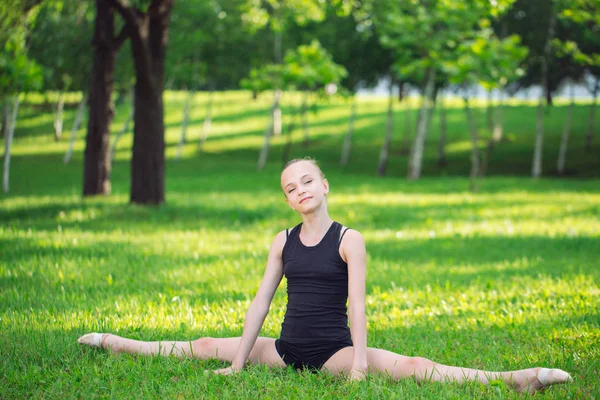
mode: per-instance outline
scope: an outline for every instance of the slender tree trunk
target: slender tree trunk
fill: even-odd
[[[309,131],[307,111],[308,109],[308,91],[303,91],[303,97],[301,109],[301,115],[303,131],[304,136],[303,143],[305,149],[309,148]]]
[[[0,106],[2,106],[2,119],[0,129],[0,135],[2,135],[2,137],[5,137],[7,132],[8,132],[8,124],[10,109],[10,102],[7,100],[5,100],[4,104],[0,103]]]
[[[296,122],[296,117],[298,113],[292,107],[292,113],[290,116],[290,122],[286,128],[286,143],[283,150],[282,155],[282,165],[284,166],[289,161],[292,145],[292,135],[295,128]]]
[[[600,79],[596,79],[596,83],[593,92],[592,91],[593,99],[592,103],[590,106],[589,122],[588,127],[588,131],[586,136],[585,149],[586,152],[591,152],[592,146],[592,141],[594,132],[595,124],[595,108],[596,110],[598,92],[600,91]]]
[[[392,79],[390,79],[389,94],[387,117],[386,128],[386,133],[380,152],[378,167],[378,176],[385,176],[386,171],[388,163],[391,144],[392,137],[393,133],[393,121],[394,115],[393,104],[394,100],[393,91],[393,86],[394,84]]]
[[[494,126],[494,111],[495,109],[493,103],[492,91],[488,89],[487,94],[487,98],[486,119],[486,123],[487,129],[489,134],[492,134]]]
[[[348,166],[351,150],[352,138],[354,131],[354,123],[356,115],[356,95],[353,95],[352,99],[350,116],[349,119],[349,125],[347,133],[345,136],[342,151],[341,159],[340,163],[342,167]]]
[[[88,95],[84,94],[78,106],[74,123],[71,132],[68,149],[65,155],[64,160],[65,165],[69,163],[71,159],[72,154],[75,140],[77,131],[78,131],[85,112],[85,108],[87,103]]]
[[[131,122],[134,118],[135,112],[135,97],[131,96],[131,106],[130,111],[126,120],[121,130],[117,134],[114,139],[112,144],[110,153],[109,164],[112,169],[112,164],[115,158],[116,152],[118,147],[118,143],[122,137],[126,133],[130,131],[129,126]]]
[[[412,111],[411,106],[410,97],[407,96],[405,100],[404,124],[404,128],[403,137],[401,143],[401,151],[400,149],[402,155],[407,155],[410,153],[410,149],[412,132],[413,128],[411,114],[412,116]]]
[[[502,89],[499,93],[499,97],[497,106],[495,108],[492,139],[491,144],[492,148],[498,143],[502,140],[503,132],[503,93]]]
[[[436,72],[434,68],[430,68],[426,73],[427,79],[424,92],[424,96],[419,116],[417,133],[414,140],[409,159],[408,175],[408,179],[414,180],[419,179],[421,174],[423,153],[425,140],[429,129],[429,124],[430,120],[429,115],[433,107],[433,100],[435,88],[435,80]]]
[[[554,30],[556,22],[556,13],[552,8],[548,32],[544,49],[544,53],[541,59],[541,67],[542,71],[541,75],[542,83],[542,92],[539,99],[537,114],[537,120],[535,146],[532,167],[532,178],[539,178],[542,173],[542,163],[544,132],[544,120],[543,116],[544,110],[544,101],[547,101],[547,95],[549,95],[548,84],[548,74],[551,45],[554,35]]]
[[[568,110],[566,118],[560,145],[558,158],[557,163],[557,171],[559,175],[563,175],[565,170],[566,156],[571,126],[572,116],[575,103],[574,84],[571,84],[570,91],[570,95],[571,101]]]
[[[64,98],[64,95],[62,91],[59,91],[58,95],[57,110],[54,121],[55,135],[55,141],[59,141],[62,138],[63,124]]]
[[[186,141],[186,132],[193,101],[195,93],[194,89],[188,93],[188,95],[184,109],[181,134],[177,149],[176,155],[175,159],[181,159],[182,155],[183,148]]]
[[[201,151],[203,146],[206,141],[211,128],[212,122],[212,110],[214,95],[214,90],[211,84],[208,101],[206,107],[206,115],[204,120],[203,127],[200,139],[198,143],[198,150]]]
[[[447,137],[447,119],[445,103],[445,95],[442,91],[440,102],[440,138],[438,146],[438,161],[437,159],[438,166],[442,167],[446,165],[446,154],[445,149]]]
[[[477,126],[472,114],[471,108],[470,108],[468,95],[465,95],[464,99],[464,106],[472,144],[471,160],[470,183],[470,190],[475,192],[476,188],[476,180],[479,173],[480,167],[479,142]]]
[[[9,189],[9,174],[10,166],[11,150],[14,134],[18,112],[19,104],[19,98],[18,94],[14,96],[12,111],[12,115],[13,116],[9,115],[8,124],[8,128],[4,138],[5,140],[4,162],[3,169],[3,187],[4,193],[8,193]]]
[[[274,136],[280,136],[282,131],[282,112],[279,100],[281,96],[282,88],[275,88],[275,92],[274,97],[279,99],[273,102],[278,106],[272,110],[272,115],[273,126],[272,130]],[[281,64],[283,60],[283,32],[279,29],[275,31],[274,46],[274,58],[276,64]]]
[[[165,153],[163,92],[164,88],[164,71],[170,14],[174,0],[153,0],[145,13],[136,8],[124,6],[119,0],[110,0],[125,21],[131,40],[131,49],[136,74],[133,152],[131,163],[131,180],[130,199],[132,203],[156,205],[163,203],[165,199]]]
[[[83,196],[100,195],[108,195],[110,191],[110,127],[114,114],[111,98],[113,89],[116,49],[113,43],[114,17],[114,11],[111,5],[105,0],[96,0],[97,10],[93,43],[95,49],[90,91],[89,114],[86,141],[86,147],[84,155],[84,173]]]
[[[260,170],[264,169],[268,156],[270,141],[273,131],[273,123],[272,119],[265,129],[264,142],[263,146],[260,153],[257,167],[259,171]],[[279,107],[279,103],[281,94],[281,91],[275,91],[275,95],[273,104],[271,108],[271,115],[274,119],[274,110]]]

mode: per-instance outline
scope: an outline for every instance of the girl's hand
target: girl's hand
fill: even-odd
[[[354,369],[354,368],[350,371],[349,378],[352,381],[360,381],[365,379],[367,374],[367,370],[358,369]]]
[[[238,373],[239,371],[231,366],[229,367],[212,371],[216,374],[221,375],[232,375]]]

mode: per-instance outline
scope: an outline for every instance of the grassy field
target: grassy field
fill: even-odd
[[[123,138],[112,172],[112,193],[109,197],[81,199],[83,129],[79,132],[73,161],[65,167],[62,162],[68,138],[54,143],[51,113],[31,104],[23,105],[14,143],[11,170],[11,193],[0,196],[0,398],[351,398],[522,398],[503,384],[425,384],[374,377],[358,384],[325,375],[250,367],[232,378],[203,373],[225,365],[219,362],[115,355],[78,346],[75,339],[88,331],[110,332],[143,340],[240,336],[244,314],[260,282],[270,241],[277,232],[300,222],[284,201],[278,185],[283,139],[276,137],[267,169],[255,171],[269,97],[252,102],[247,93],[230,93],[217,97],[213,130],[201,154],[196,151],[206,97],[198,95],[183,159],[173,160],[181,126],[182,93],[167,94],[167,204],[155,209],[128,205],[130,135]],[[427,145],[423,180],[406,182],[406,160],[398,146],[405,112],[397,112],[397,138],[386,178],[376,178],[377,158],[385,124],[385,99],[364,99],[360,101],[351,166],[343,170],[338,167],[342,138],[347,126],[348,104],[336,100],[311,117],[311,148],[294,145],[293,156],[315,155],[331,182],[330,211],[333,218],[362,232],[367,242],[368,260],[367,304],[369,345],[450,364],[493,370],[511,370],[539,365],[569,370],[576,380],[569,385],[553,387],[538,398],[600,398],[600,271],[598,264],[600,249],[600,148],[597,144],[590,155],[582,152],[589,108],[578,104],[568,163],[570,179],[552,177],[566,107],[559,104],[548,113],[544,159],[546,178],[535,181],[528,178],[535,128],[535,107],[525,104],[513,104],[505,110],[507,141],[500,144],[490,159],[489,174],[475,194],[468,191],[469,141],[461,108],[450,109],[449,163],[443,170],[436,167],[437,119]],[[277,338],[285,307],[285,286],[282,282],[261,334]],[[129,109],[119,106],[113,130],[118,131]],[[68,111],[64,125],[69,129],[74,113]],[[481,121],[485,121],[483,109],[477,109]]]

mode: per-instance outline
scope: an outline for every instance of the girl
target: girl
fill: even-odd
[[[408,357],[384,350],[367,347],[367,336],[365,308],[366,253],[363,237],[359,232],[344,227],[330,218],[327,208],[328,182],[315,162],[308,159],[296,160],[286,163],[281,175],[281,185],[288,205],[302,216],[302,224],[277,234],[270,248],[266,269],[257,293],[247,312],[241,338],[202,338],[189,342],[142,342],[108,334],[90,333],[79,338],[79,343],[121,352],[155,355],[171,355],[204,359],[214,358],[232,363],[229,367],[214,372],[225,375],[239,372],[247,362],[275,367],[293,366],[298,369],[306,368],[347,375],[350,379],[361,380],[369,373],[384,373],[396,379],[411,377],[419,381],[478,381],[484,384],[499,378],[518,391],[536,392],[554,384],[570,381],[570,375],[559,369],[534,368],[507,372],[493,372],[442,365],[420,357]],[[280,336],[277,340],[258,336],[276,290],[284,274],[287,279],[288,302]],[[346,300],[351,324],[348,328]]]

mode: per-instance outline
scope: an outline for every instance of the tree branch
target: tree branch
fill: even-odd
[[[119,13],[125,21],[126,25],[130,25],[133,28],[135,28],[137,24],[137,20],[136,15],[133,9],[129,7],[124,5],[120,0],[105,0],[113,6]]]
[[[115,51],[119,50],[120,48],[130,35],[130,31],[129,26],[128,24],[125,24],[122,28],[118,35],[114,38],[113,42],[113,46],[112,46]]]

